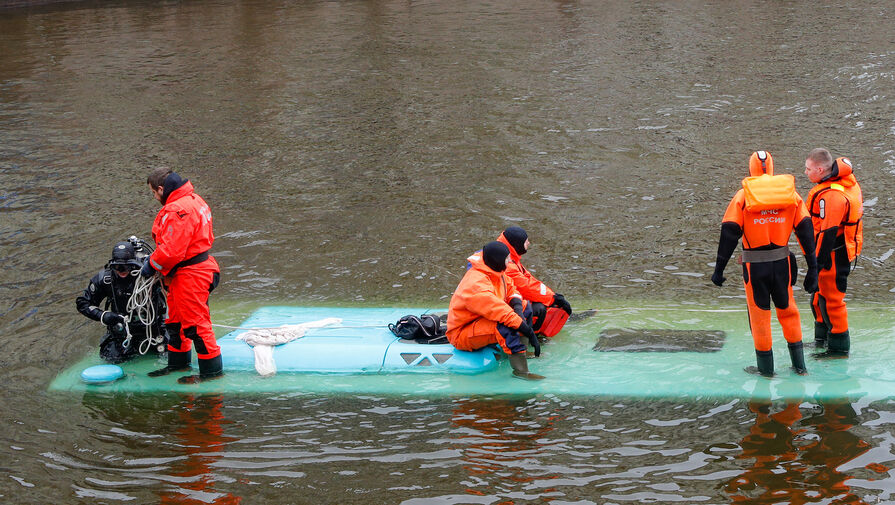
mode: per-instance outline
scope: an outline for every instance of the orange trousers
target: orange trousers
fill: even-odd
[[[818,277],[818,292],[812,296],[812,310],[816,322],[826,324],[831,333],[843,333],[849,330],[845,297],[847,286],[847,278],[850,272],[851,266],[845,246],[832,250],[833,258],[832,267],[828,269],[820,269]]]
[[[743,271],[750,328],[756,351],[770,351],[772,347],[770,304],[772,300],[776,309],[777,318],[782,328],[784,337],[788,343],[796,343],[802,340],[800,316],[794,298],[792,290],[795,268],[795,256],[791,256],[773,262],[751,263],[743,263]]]
[[[220,348],[217,344],[210,317],[208,302],[210,293],[217,284],[218,275],[216,270],[185,268],[177,271],[173,277],[166,278],[168,293],[168,317],[165,322],[169,332],[168,350],[175,352],[188,352],[195,342],[198,359],[211,359],[220,355]]]

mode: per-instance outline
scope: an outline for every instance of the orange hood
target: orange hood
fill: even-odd
[[[759,176],[765,174],[774,175],[774,166],[773,159],[770,153],[766,151],[757,151],[752,153],[749,160],[749,166],[750,176]]]

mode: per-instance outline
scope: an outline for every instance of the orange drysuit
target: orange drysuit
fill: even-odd
[[[863,198],[861,189],[853,173],[851,162],[846,158],[838,158],[833,165],[833,173],[829,178],[817,184],[809,193],[806,200],[812,218],[819,270],[819,290],[812,298],[812,308],[817,324],[825,325],[829,334],[842,334],[848,331],[847,309],[844,299],[852,261],[861,253],[863,241]]]
[[[794,178],[790,175],[773,176],[773,161],[769,153],[758,151],[750,159],[750,177],[743,180],[743,188],[738,191],[730,202],[724,215],[713,282],[719,285],[723,280],[722,273],[738,242],[742,237],[743,253],[743,271],[750,327],[756,351],[769,354],[772,348],[770,304],[772,300],[787,343],[801,345],[802,334],[799,314],[791,288],[797,272],[795,256],[786,249],[789,239],[794,230],[808,264],[810,277],[817,271],[810,217],[803,201],[795,190]],[[813,281],[806,277],[806,290],[813,289]]]
[[[524,321],[509,304],[511,299],[516,298],[522,301],[522,297],[515,289],[512,282],[504,273],[494,271],[485,264],[480,251],[466,259],[471,265],[460,282],[451,299],[449,306],[446,335],[450,343],[459,350],[470,351],[477,350],[492,344],[498,344],[506,354],[523,353],[527,350],[515,332],[505,332],[510,338],[505,337],[499,329],[498,325],[502,325],[506,328],[515,329]]]
[[[507,246],[510,252],[510,256],[511,262],[507,264],[506,274],[512,281],[515,288],[524,299],[533,302],[541,303],[547,306],[553,305],[555,293],[545,284],[533,276],[522,264],[520,255],[507,239],[503,233],[496,239]]]
[[[153,223],[152,236],[157,246],[149,259],[152,266],[164,275],[168,291],[168,303],[169,313],[166,322],[170,338],[168,348],[170,352],[187,353],[195,342],[199,360],[207,360],[221,356],[212,327],[208,302],[210,291],[217,285],[220,269],[215,259],[208,254],[214,240],[211,211],[205,201],[194,192],[192,183],[187,180],[184,184],[170,192]]]

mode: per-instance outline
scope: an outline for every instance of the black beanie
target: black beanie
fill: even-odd
[[[520,256],[526,253],[525,243],[528,238],[527,232],[523,228],[516,226],[511,226],[506,229],[503,234],[507,241],[515,250]]]
[[[180,175],[175,172],[171,172],[164,181],[163,187],[162,204],[166,203],[167,199],[173,191],[177,190],[188,182],[188,179],[183,179]]]
[[[503,272],[506,268],[506,259],[510,252],[506,245],[497,241],[492,241],[485,245],[482,250],[483,254],[483,261],[488,267],[497,272]]]

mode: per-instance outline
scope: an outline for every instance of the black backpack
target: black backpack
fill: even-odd
[[[441,344],[449,342],[445,335],[446,329],[442,324],[440,319],[437,315],[429,314],[425,314],[420,316],[410,315],[405,316],[399,319],[397,323],[389,324],[388,327],[397,337],[407,340],[413,340],[418,343],[427,344]]]

